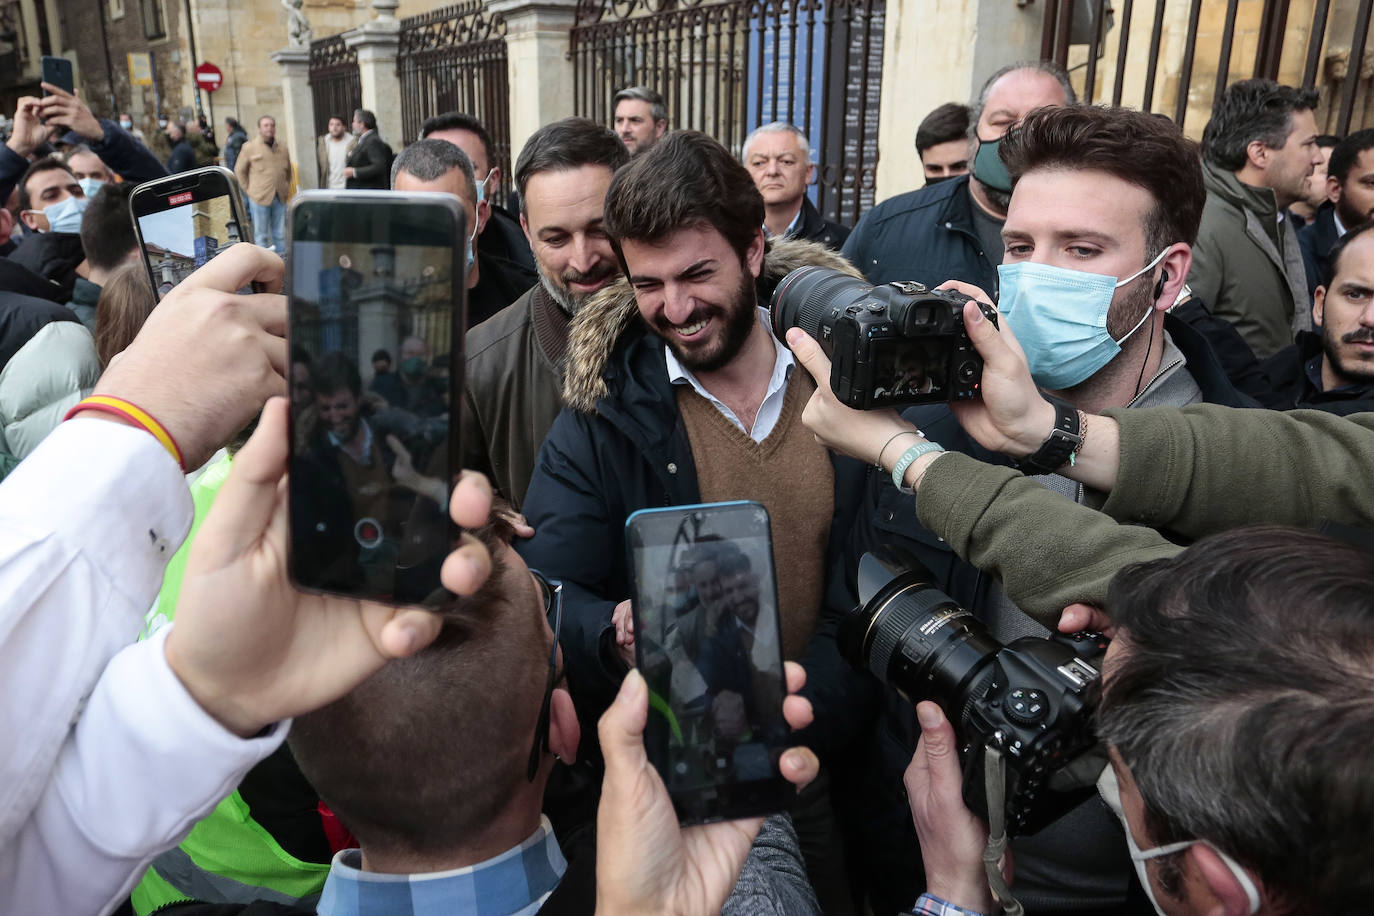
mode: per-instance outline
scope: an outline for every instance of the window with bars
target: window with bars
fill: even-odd
[[[167,36],[165,15],[162,0],[140,0],[142,18],[145,36],[149,40],[165,38]]]

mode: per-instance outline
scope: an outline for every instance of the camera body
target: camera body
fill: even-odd
[[[913,704],[923,700],[937,701],[953,724],[960,748],[964,799],[968,808],[986,820],[988,811],[984,769],[988,748],[998,749],[1006,763],[1003,791],[1006,832],[1012,836],[1033,834],[1091,796],[1104,762],[1091,722],[1100,697],[1100,671],[1108,640],[1095,633],[1020,638],[1004,646],[974,616],[936,588],[931,575],[914,558],[890,548],[863,556],[859,571],[860,594],[865,602],[840,624],[840,651],[854,666],[871,672]]]
[[[810,266],[792,271],[777,285],[769,310],[774,335],[782,340],[789,327],[800,327],[816,339],[832,360],[831,387],[838,400],[853,409],[872,409],[967,399],[978,394],[983,361],[968,339],[961,312],[971,298],[955,291],[931,290],[913,281],[893,282],[874,287],[845,273],[829,268]],[[996,323],[996,314],[990,305],[978,303],[987,317]]]

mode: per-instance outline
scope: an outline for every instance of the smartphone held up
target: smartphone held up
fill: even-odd
[[[632,604],[637,662],[650,691],[650,713],[645,732],[646,753],[661,776],[683,825],[756,816],[786,810],[795,792],[779,773],[778,762],[790,739],[781,707],[786,694],[771,536],[767,511],[760,503],[743,501],[639,511],[626,521],[633,586]]]
[[[150,280],[159,300],[195,270],[232,245],[252,238],[239,187],[233,173],[223,167],[209,166],[146,182],[135,188],[130,200],[130,209]]]
[[[447,503],[457,469],[465,307],[465,217],[457,199],[447,194],[352,191],[308,191],[294,198],[288,216],[288,340],[290,347],[291,451],[288,498],[291,527],[288,567],[299,588],[391,603],[446,607],[456,600],[440,583],[440,569],[458,535],[449,518]]]

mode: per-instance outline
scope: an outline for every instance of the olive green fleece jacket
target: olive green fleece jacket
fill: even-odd
[[[1121,444],[1117,484],[1105,501],[1095,493],[1102,512],[1072,502],[1007,467],[992,466],[960,453],[947,453],[929,466],[918,493],[917,510],[920,521],[972,565],[999,578],[1008,596],[1027,613],[1053,628],[1064,606],[1079,601],[1104,606],[1110,578],[1126,564],[1172,556],[1182,549],[1155,530],[1163,528],[1189,540],[1248,524],[1279,524],[1313,528],[1326,521],[1374,529],[1374,490],[1367,481],[1374,466],[1374,413],[1343,417],[1319,411],[1242,410],[1200,403],[1185,408],[1112,409],[1104,412],[1119,424]]]

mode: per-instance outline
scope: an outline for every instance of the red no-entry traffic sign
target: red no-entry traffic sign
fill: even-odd
[[[195,80],[198,87],[212,93],[220,88],[223,82],[223,73],[218,67],[211,63],[207,62],[199,65],[194,72]]]

